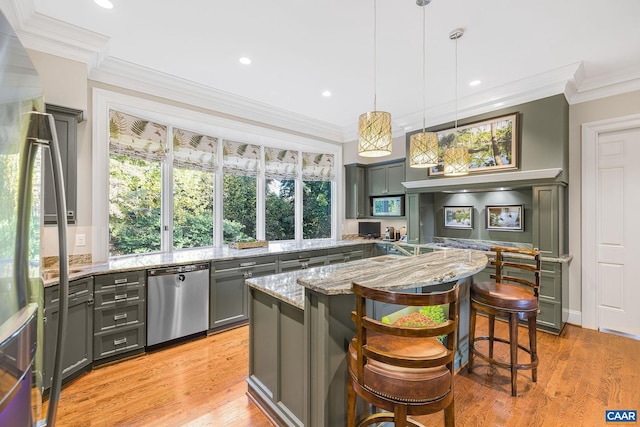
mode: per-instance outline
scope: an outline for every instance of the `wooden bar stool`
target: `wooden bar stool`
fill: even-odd
[[[490,276],[496,282],[482,282],[472,284],[470,290],[471,307],[470,312],[470,324],[468,372],[472,373],[474,355],[494,365],[509,369],[511,373],[511,388],[512,396],[517,396],[517,370],[531,370],[532,382],[537,382],[538,356],[536,346],[536,320],[539,309],[538,300],[541,264],[539,251],[526,249],[499,247],[493,247],[489,250],[496,252],[495,260],[490,263],[496,267],[496,272]],[[509,339],[494,337],[495,316],[506,317],[509,323]],[[488,315],[488,336],[476,336],[476,316],[479,311]],[[507,343],[510,347],[510,358],[508,362],[494,358],[494,342]],[[529,348],[518,343],[518,320],[526,320],[528,324]],[[475,343],[482,340],[489,340],[488,354],[484,354],[476,348]],[[518,348],[530,354],[530,363],[518,363]]]
[[[459,311],[458,298],[458,284],[448,291],[425,294],[390,292],[368,288],[354,283],[351,288],[356,296],[356,310],[352,312],[352,318],[356,326],[356,335],[350,343],[348,355],[348,427],[361,427],[384,422],[392,422],[399,427],[423,425],[407,417],[413,415],[424,415],[444,410],[445,426],[454,427],[454,358],[456,346]],[[367,300],[410,306],[431,306],[448,304],[448,318],[441,324],[417,323],[412,316],[407,322],[412,326],[396,326],[384,323],[367,316],[366,305]],[[369,414],[365,413],[363,418],[356,423],[356,394],[374,407],[390,412]],[[446,335],[446,344],[441,343],[437,337]]]

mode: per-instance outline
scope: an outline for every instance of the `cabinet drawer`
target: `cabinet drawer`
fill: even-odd
[[[256,257],[217,262],[212,262],[211,271],[212,274],[230,270],[239,271],[246,271],[250,270],[259,271],[267,269],[275,268],[276,262],[276,256],[266,256],[264,257]]]
[[[69,282],[69,300],[76,299],[84,299],[83,297],[90,295],[93,290],[93,280],[90,276],[89,278],[76,280]],[[45,291],[44,307],[58,306],[60,295],[60,285],[52,285],[54,286],[47,287]]]
[[[327,255],[327,250],[312,250],[310,251],[304,251],[280,255],[280,262],[287,261],[294,261],[308,260],[313,258],[324,257]]]
[[[136,303],[132,303],[122,306],[120,304],[107,307],[99,308],[94,311],[94,321],[95,333],[99,333],[124,327],[143,324],[145,320],[145,304],[142,300]]]
[[[94,359],[99,359],[142,348],[146,345],[146,341],[145,324],[136,327],[122,328],[118,328],[110,332],[98,334],[94,335]]]
[[[144,296],[145,287],[141,285],[136,286],[130,286],[114,287],[104,291],[95,292],[95,305],[96,309],[101,307],[116,306],[121,306],[127,303],[136,302],[145,300],[145,294]]]
[[[126,272],[95,276],[95,291],[114,289],[115,287],[145,285],[146,271],[141,269],[140,271]]]

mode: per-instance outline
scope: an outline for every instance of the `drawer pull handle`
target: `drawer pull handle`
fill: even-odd
[[[118,279],[114,280],[115,285],[116,284],[120,284],[127,283],[128,279],[126,278],[122,278],[124,279]]]
[[[116,301],[121,300],[125,300],[127,299],[127,295],[126,293],[124,294],[118,295],[116,294],[114,298]]]
[[[127,340],[126,336],[125,338],[114,340],[114,346],[117,346],[122,344],[126,344]]]
[[[127,318],[127,313],[122,313],[124,314],[120,314],[114,315],[114,319],[115,321],[125,319]]]
[[[242,263],[241,262],[240,267],[248,267],[256,265],[256,262],[247,262],[246,263]]]

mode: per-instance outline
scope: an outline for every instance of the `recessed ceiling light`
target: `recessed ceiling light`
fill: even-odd
[[[322,96],[327,97],[329,97],[333,94],[328,90],[326,90],[322,92]]]
[[[101,7],[105,8],[106,9],[111,9],[114,7],[113,3],[109,0],[94,0],[95,3]]]
[[[481,81],[479,80],[474,80],[469,83],[469,86],[476,86],[481,84]]]
[[[504,105],[504,102],[498,102],[492,105],[495,107],[499,107]]]
[[[239,62],[244,65],[248,65],[252,63],[251,59],[247,57],[241,57],[240,59],[239,57]]]

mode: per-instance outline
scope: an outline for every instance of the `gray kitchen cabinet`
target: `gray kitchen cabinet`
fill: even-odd
[[[63,349],[63,367],[62,376],[63,380],[89,367],[93,361],[93,279],[90,277],[69,282],[67,329]],[[45,389],[51,388],[55,356],[55,345],[57,336],[59,319],[59,303],[60,289],[59,285],[54,285],[45,288],[43,318],[44,322],[43,385]]]
[[[304,269],[324,265],[326,264],[327,249],[324,249],[317,250],[303,251],[280,255],[279,260],[279,272],[284,272]]]
[[[402,184],[405,180],[405,160],[400,161],[395,161],[381,164],[371,165],[367,168],[367,180],[370,196],[396,195],[405,193],[405,189]]]
[[[326,263],[327,265],[332,264],[344,263],[350,261],[364,259],[365,257],[365,251],[363,245],[355,245],[353,246],[347,246],[331,248],[327,249]]]
[[[145,303],[146,289],[146,270],[131,271],[95,276],[95,296],[93,341],[95,361],[101,363],[109,362],[122,357],[137,353],[143,352],[146,345],[146,307]]]
[[[77,124],[83,120],[83,111],[47,104],[46,111],[54,116],[61,157],[67,207],[67,222],[75,225],[77,217],[76,207],[77,203]],[[45,224],[57,224],[55,199],[51,166],[50,162],[45,161],[43,165],[43,219]]]
[[[406,231],[407,235],[407,243],[414,244],[420,244],[420,205],[419,194],[416,193],[406,194],[405,203],[405,211],[407,227]]]
[[[565,253],[567,246],[565,239],[567,234],[566,229],[566,194],[564,185],[533,186],[533,218],[532,223],[533,231],[532,242],[534,247],[539,249],[543,256],[549,256],[556,257]]]
[[[349,219],[357,219],[366,217],[370,215],[368,204],[368,195],[366,185],[366,166],[358,164],[345,165],[345,217]]]
[[[209,305],[210,309],[209,326],[210,330],[216,330],[246,322],[248,318],[248,287],[245,283],[246,278],[264,276],[277,273],[278,265],[276,256],[265,256],[261,257],[239,259],[227,261],[213,262],[210,271],[210,280]]]

